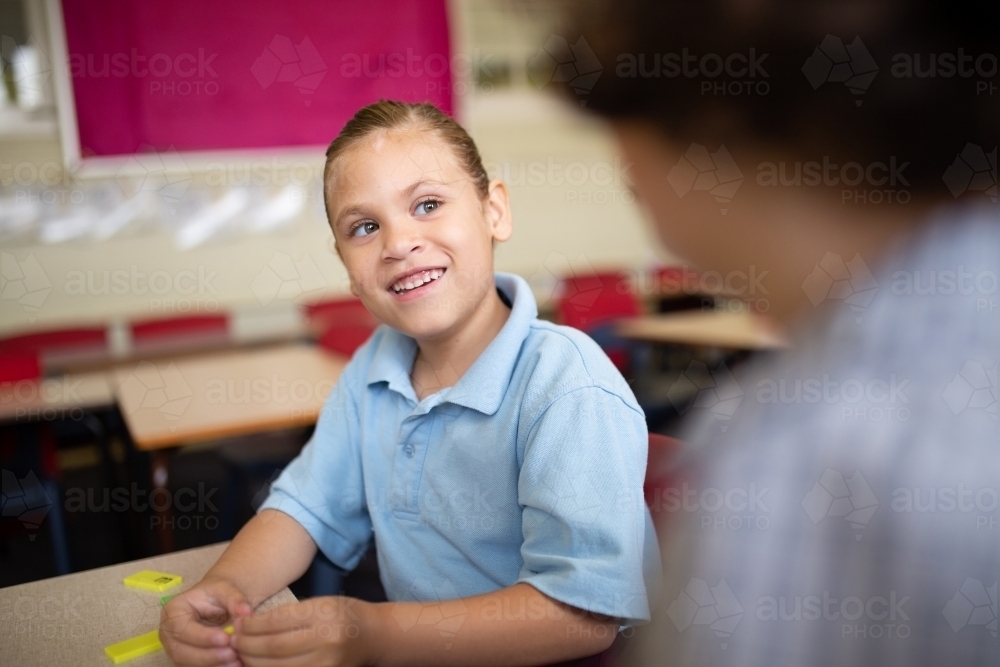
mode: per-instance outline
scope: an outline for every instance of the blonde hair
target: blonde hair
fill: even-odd
[[[394,129],[410,125],[437,132],[452,148],[469,175],[481,200],[486,198],[489,190],[489,178],[483,166],[481,157],[475,143],[463,127],[431,103],[407,103],[383,99],[378,102],[361,108],[346,124],[327,149],[323,177],[324,206],[329,215],[329,197],[327,185],[330,181],[334,164],[337,158],[351,146],[376,131]]]

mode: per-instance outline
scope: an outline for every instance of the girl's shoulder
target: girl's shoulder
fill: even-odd
[[[521,375],[523,384],[531,386],[522,387],[526,396],[543,395],[552,397],[588,387],[594,387],[619,396],[631,407],[639,408],[634,395],[621,373],[608,356],[595,340],[578,329],[541,320],[534,320],[521,351]]]

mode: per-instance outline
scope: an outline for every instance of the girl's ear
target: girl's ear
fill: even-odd
[[[509,192],[505,183],[499,179],[490,180],[487,197],[484,202],[484,211],[490,230],[492,238],[496,241],[505,242],[513,235],[513,224],[509,199]]]

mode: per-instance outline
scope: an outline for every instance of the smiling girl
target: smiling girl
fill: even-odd
[[[525,280],[493,270],[493,245],[512,236],[512,223],[507,186],[487,177],[474,142],[458,124],[431,105],[383,101],[359,110],[329,147],[324,175],[326,206],[338,254],[347,268],[352,291],[383,324],[351,359],[327,401],[311,440],[275,483],[267,500],[201,582],[164,607],[160,634],[167,651],[178,664],[311,665],[544,665],[599,653],[609,647],[621,627],[648,621],[647,588],[659,571],[659,553],[642,490],[648,444],[644,416],[627,384],[597,345],[580,331],[538,320],[536,303]],[[312,598],[275,613],[253,615],[252,608],[305,573],[319,549],[342,570],[352,570],[373,543],[377,546],[380,575],[389,603],[371,603],[340,597]],[[232,638],[221,628],[235,620]]]

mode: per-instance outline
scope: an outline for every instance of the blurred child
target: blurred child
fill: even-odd
[[[734,369],[712,369],[729,381],[712,391],[734,400],[723,422],[711,408],[689,421],[679,435],[689,445],[672,474],[691,492],[758,493],[730,515],[700,507],[677,514],[661,529],[667,570],[658,616],[638,633],[632,665],[655,666],[998,665],[996,582],[1000,573],[997,490],[1000,475],[997,362],[1000,357],[1000,216],[995,198],[1000,99],[994,88],[1000,3],[874,0],[857,3],[795,0],[664,2],[660,0],[603,0],[574,4],[578,34],[596,62],[620,64],[613,77],[607,69],[586,93],[587,109],[607,118],[632,176],[632,185],[663,245],[704,271],[724,277],[729,297],[751,303],[789,326],[793,347]],[[667,74],[683,45],[684,76]],[[975,58],[983,84],[978,89],[971,78]]]

